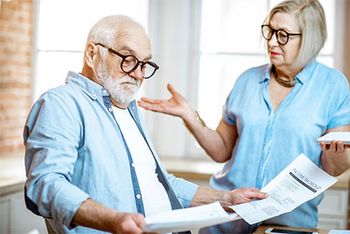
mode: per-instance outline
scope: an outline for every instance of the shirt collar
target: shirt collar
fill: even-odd
[[[69,71],[69,72],[66,79],[66,83],[72,83],[76,85],[86,94],[92,99],[94,100],[99,99],[102,103],[103,101],[103,97],[109,97],[110,95],[108,91],[103,87],[99,84],[93,81],[81,74],[75,72]],[[137,106],[135,100],[134,100],[129,104],[128,108],[133,112],[135,112]]]
[[[315,69],[317,65],[317,61],[314,59],[305,65],[305,66],[296,76],[297,82],[299,82],[302,84],[303,84],[309,80],[310,80],[311,75]],[[260,78],[262,79],[258,82],[261,83],[271,79],[270,75],[271,65],[267,65],[266,67],[265,65],[264,71],[265,75]]]
[[[104,96],[109,96],[109,92],[105,89],[99,84],[93,81],[81,74],[70,71],[69,72],[66,79],[66,83],[72,83],[76,85],[93,100],[100,99],[102,100],[103,95]]]

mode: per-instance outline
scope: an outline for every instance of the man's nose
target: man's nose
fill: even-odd
[[[144,71],[143,73],[141,66],[143,65],[140,63],[135,70],[129,73],[129,76],[133,77],[133,78],[142,80],[144,75]]]

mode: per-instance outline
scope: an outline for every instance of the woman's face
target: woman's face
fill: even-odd
[[[280,45],[277,40],[275,33],[270,40],[267,41],[267,46],[269,59],[271,64],[275,65],[279,69],[288,68],[292,66],[297,56],[301,43],[301,35],[290,35],[288,42],[284,45]],[[277,30],[282,29],[288,33],[301,33],[296,20],[295,16],[290,14],[277,12],[273,16],[270,21],[269,24],[272,29]]]

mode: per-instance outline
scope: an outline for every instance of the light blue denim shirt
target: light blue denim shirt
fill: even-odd
[[[59,233],[99,233],[99,231],[79,226],[75,227],[70,226],[73,217],[82,202],[89,198],[121,212],[137,212],[136,201],[134,192],[135,188],[131,176],[130,163],[128,157],[128,149],[125,144],[119,127],[113,116],[111,108],[106,107],[104,100],[109,97],[108,92],[96,83],[77,73],[69,72],[65,85],[50,90],[40,97],[31,110],[24,128],[24,142],[26,146],[25,163],[27,179],[25,186],[26,206],[36,213],[44,217],[52,229]],[[170,188],[176,195],[183,207],[188,207],[192,200],[198,186],[168,174],[163,165],[161,165],[146,131],[142,118],[134,100],[128,108],[138,125],[152,151],[164,177]]]
[[[350,124],[350,99],[348,81],[341,73],[313,60],[296,76],[296,85],[277,109],[273,112],[268,87],[270,77],[269,73],[270,69],[269,65],[252,68],[243,73],[236,82],[224,105],[223,116],[224,121],[230,125],[236,125],[239,137],[237,141],[230,160],[226,163],[222,170],[211,178],[211,184],[214,188],[227,190],[242,187],[253,187],[262,188],[301,153],[307,155],[316,165],[320,165],[321,148],[316,141],[326,130]],[[323,196],[320,196],[302,205],[293,211],[265,222],[291,226],[316,227],[318,222],[317,206]]]

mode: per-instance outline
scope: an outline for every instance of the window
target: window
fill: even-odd
[[[142,24],[147,28],[148,24],[148,0],[130,0],[126,1],[120,0],[40,0],[36,1],[37,17],[37,30],[35,71],[34,100],[41,94],[48,89],[64,84],[66,76],[69,70],[80,72],[83,64],[83,52],[88,33],[90,29],[97,20],[107,15],[122,14],[130,16]]]

